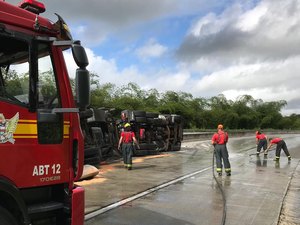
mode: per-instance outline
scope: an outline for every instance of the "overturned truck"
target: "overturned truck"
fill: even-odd
[[[172,114],[160,114],[151,112],[147,112],[138,110],[125,110],[121,112],[121,120],[117,121],[117,126],[120,134],[123,128],[123,125],[127,122],[131,124],[132,130],[135,134],[140,146],[140,149],[134,149],[134,155],[143,155],[156,154],[162,151],[176,151],[180,150],[183,137],[183,120],[180,115]]]
[[[134,148],[134,155],[139,156],[155,154],[165,151],[176,151],[180,150],[183,137],[183,119],[180,115],[172,114],[162,114],[137,110],[123,110],[121,113],[121,119],[117,120],[112,116],[110,109],[95,108],[90,108],[81,112],[80,115],[81,124],[84,136],[84,165],[91,165],[99,168],[101,162],[115,157],[119,158],[121,155],[117,148],[119,138],[125,124],[126,123],[130,123],[133,131],[139,143],[140,149]]]
[[[167,138],[168,141],[166,141],[168,145],[166,150],[169,151],[179,151],[181,148],[181,143],[183,139],[183,119],[180,115],[172,114],[164,114],[159,116],[160,117],[167,121],[167,124],[166,129],[168,130],[167,135],[168,135]]]
[[[118,133],[115,120],[112,116],[109,109],[95,109],[91,108],[80,114],[81,123],[85,141],[84,154],[84,163],[85,165],[89,164],[99,168],[101,161],[111,158],[117,154],[116,150],[118,138]]]

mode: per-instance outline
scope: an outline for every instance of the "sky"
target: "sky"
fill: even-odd
[[[300,114],[300,81],[299,77],[300,65],[300,0],[153,0],[149,1],[137,0],[39,0],[46,5],[46,12],[42,14],[55,22],[57,13],[64,18],[70,29],[74,39],[79,39],[86,49],[89,60],[88,70],[98,75],[100,84],[111,83],[121,86],[131,82],[138,84],[142,89],[147,90],[154,88],[160,92],[171,91],[191,93],[194,97],[202,97],[207,98],[223,94],[227,99],[235,100],[242,95],[250,95],[255,99],[261,99],[266,102],[284,100],[288,103],[282,112],[285,116],[294,113]],[[15,4],[18,0],[5,0],[9,2]]]

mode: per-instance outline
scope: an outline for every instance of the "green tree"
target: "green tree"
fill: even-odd
[[[283,117],[280,112],[282,108],[286,105],[286,101],[282,100],[270,102],[265,102],[260,99],[255,99],[249,95],[243,95],[238,97],[235,101],[229,100],[222,94],[207,99],[198,97],[194,98],[190,93],[182,92],[168,91],[161,93],[155,89],[145,90],[141,89],[137,84],[131,82],[118,88],[112,83],[100,85],[97,74],[91,74],[92,91],[91,89],[92,102],[91,107],[106,107],[115,108],[118,113],[125,109],[138,110],[143,110],[149,112],[158,112],[164,114],[178,114],[184,117],[186,121],[185,128],[215,129],[216,125],[220,123],[224,124],[225,128],[234,129],[257,129],[261,128],[288,129],[295,129],[300,128],[300,119],[298,115],[294,115],[289,117]]]
[[[107,83],[103,85],[99,85],[98,88],[94,89],[91,90],[91,105],[96,108],[105,107],[109,108],[114,107],[113,104],[114,99],[115,85],[110,83]]]

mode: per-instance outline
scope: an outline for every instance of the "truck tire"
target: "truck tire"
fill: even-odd
[[[140,148],[141,149],[137,149],[137,151],[141,150],[145,150],[156,151],[157,145],[154,143],[141,143],[139,144]]]
[[[95,166],[98,165],[98,167],[102,158],[101,151],[100,152],[101,148],[99,147],[94,146],[90,147],[86,147],[84,151],[84,164],[89,164]],[[96,162],[92,164],[91,163],[91,161]]]
[[[158,151],[160,152],[167,151],[167,143],[163,140],[156,140],[155,142],[157,146]]]
[[[94,113],[95,121],[98,122],[106,122],[106,115],[105,110],[99,109],[94,109]]]
[[[173,115],[172,118],[172,123],[181,123],[182,121],[182,120],[181,116],[177,115]]]
[[[95,145],[100,146],[104,144],[104,138],[102,130],[100,127],[91,127],[92,137],[93,135],[94,144],[97,144]]]
[[[163,140],[164,139],[162,135],[157,135],[156,138],[158,140]]]
[[[97,147],[93,148],[93,147],[91,148],[86,148],[84,151],[84,157],[86,158],[90,158],[95,156],[99,156],[99,151]]]
[[[18,225],[18,223],[11,213],[4,208],[0,206],[0,217],[1,225]]]
[[[84,111],[80,111],[79,114],[81,119],[85,119],[93,117],[93,111],[90,109],[88,109]]]
[[[147,122],[147,118],[145,117],[135,117],[135,122],[140,123],[146,123]]]
[[[100,163],[101,161],[99,156],[95,156],[95,157],[85,159],[84,161],[84,165],[91,165],[97,168],[98,170],[100,167]]]
[[[134,110],[136,111],[133,111],[134,116],[137,117],[146,117],[146,112],[144,111],[138,110]]]
[[[157,126],[164,126],[168,124],[168,121],[164,119],[159,118],[155,118],[154,120],[154,124]]]
[[[154,123],[154,118],[148,117],[146,119],[147,123],[152,124]]]
[[[146,112],[146,117],[149,118],[158,118],[159,114],[157,113],[150,112]]]
[[[181,145],[172,145],[171,150],[174,151],[180,151],[181,147]]]
[[[101,152],[103,153],[101,153],[103,157],[103,159],[104,159],[112,155],[112,148],[110,146],[106,145],[101,147]]]

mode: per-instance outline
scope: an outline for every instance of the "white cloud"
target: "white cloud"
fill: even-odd
[[[40,15],[49,18],[55,22],[57,18],[53,13],[57,13],[63,17],[66,22],[72,29],[72,33],[76,34],[75,38],[80,39],[90,47],[99,45],[104,40],[105,40],[113,33],[120,35],[130,35],[128,29],[140,25],[144,25],[153,21],[175,16],[189,15],[201,12],[219,5],[224,4],[225,0],[212,0],[208,2],[205,0],[186,0],[182,1],[166,0],[153,0],[149,1],[133,0],[102,0],[92,1],[70,0],[52,0],[43,2],[46,8],[46,12]],[[85,34],[75,32],[76,27],[81,26],[83,23],[85,27]],[[8,0],[8,2],[17,5],[20,1],[18,0]]]
[[[300,83],[297,72],[300,68],[300,56],[281,62],[275,62],[261,63],[246,65],[234,65],[212,73],[201,78],[195,83],[194,92],[199,93],[203,93],[208,92],[212,94],[223,93],[232,100],[243,93],[252,95],[255,98],[261,98],[268,101],[278,99],[292,100],[294,95],[300,90]]]
[[[246,12],[240,16],[236,23],[236,27],[241,30],[245,32],[248,31],[248,32],[254,30],[258,25],[259,27],[260,20],[267,14],[268,8],[267,3],[266,5],[263,1],[261,4],[251,10],[250,10]]]
[[[167,47],[164,46],[160,44],[154,39],[150,39],[145,45],[137,49],[136,48],[135,54],[136,52],[137,56],[143,60],[146,60],[150,58],[155,58],[159,57],[164,54],[167,50]]]
[[[300,2],[292,0],[280,1],[274,1],[266,0],[260,2],[255,8],[249,11],[243,11],[241,6],[235,6],[228,9],[219,15],[209,15],[198,20],[192,27],[190,32],[180,47],[177,53],[179,58],[185,60],[188,64],[200,58],[206,58],[213,61],[226,62],[225,68],[229,64],[247,63],[251,63],[259,61],[280,60],[300,53],[298,48],[300,37],[300,30],[299,26],[300,20],[300,16],[298,8],[300,8]],[[251,18],[251,16],[256,17],[258,18]]]
[[[100,84],[111,82],[119,86],[125,85],[130,82],[134,82],[138,84],[141,88],[146,89],[156,88],[158,90],[162,92],[167,90],[180,91],[184,91],[189,92],[189,90],[186,90],[186,85],[189,85],[190,73],[183,70],[176,73],[172,73],[166,70],[156,71],[158,72],[154,75],[146,71],[141,71],[133,65],[122,70],[118,69],[114,60],[106,60],[102,57],[97,55],[90,49],[86,49],[87,55],[89,59],[89,65],[87,69],[99,75]],[[72,57],[71,52],[67,52],[64,54],[70,76],[73,77],[75,76],[76,66]]]
[[[178,59],[182,61],[182,67],[191,69],[194,74],[200,74],[199,78],[195,80],[193,90],[193,95],[202,95],[211,96],[223,93],[227,98],[235,100],[238,96],[245,94],[268,101],[286,100],[292,104],[292,102],[299,102],[300,81],[297,74],[300,68],[300,30],[299,26],[300,22],[300,2],[293,0],[279,1],[265,0],[258,3],[255,8],[244,10],[242,4],[238,4],[226,9],[223,13],[219,15],[211,13],[201,18],[193,24],[185,39],[177,52]],[[293,109],[296,109],[295,104],[292,105]],[[286,112],[290,112],[290,108]]]
[[[163,72],[159,73],[159,78],[157,78],[154,82],[155,87],[159,87],[159,90],[164,91],[172,90],[175,91],[187,91],[187,86],[189,82],[190,76],[190,74],[184,71],[179,71],[176,73],[175,74],[171,73],[167,73],[166,71],[161,71]]]
[[[107,60],[102,57],[97,55],[90,49],[86,48],[87,56],[89,60],[89,64],[87,68],[90,72],[98,75],[99,77],[100,84],[108,83],[109,82],[113,83],[117,85],[124,85],[130,82],[135,82],[139,83],[143,82],[143,76],[140,75],[140,73],[134,65],[123,70],[119,70],[116,64],[114,59]],[[77,67],[70,52],[65,52],[64,54],[70,77],[75,77],[75,73]]]
[[[83,41],[83,46],[94,46],[111,37],[122,39],[124,34],[140,41],[139,32],[145,28],[154,21],[162,21],[175,17],[178,23],[182,15],[188,15],[194,19],[190,27],[186,32],[186,36],[176,53],[178,63],[162,69],[161,65],[153,64],[151,71],[139,69],[139,63],[152,62],[151,60],[162,56],[170,57],[169,51],[174,48],[174,41],[171,48],[164,39],[164,46],[156,40],[162,40],[154,34],[148,42],[134,51],[132,45],[126,45],[130,50],[125,54],[137,54],[142,61],[129,63],[128,68],[120,68],[116,56],[108,59],[98,54],[92,49],[87,49],[90,64],[87,68],[100,76],[100,83],[112,82],[119,85],[135,82],[142,88],[155,88],[161,91],[167,90],[184,91],[191,93],[196,97],[209,97],[223,93],[226,97],[233,99],[243,94],[249,94],[256,98],[260,98],[266,101],[285,99],[289,102],[288,110],[297,110],[299,100],[300,82],[297,73],[300,69],[300,1],[290,0],[233,1],[234,5],[229,5],[228,1],[217,0],[213,1],[195,0],[174,1],[170,0],[138,1],[140,0],[108,1],[104,0],[83,2],[78,0],[61,2],[57,0],[53,0],[46,3],[47,11],[52,13],[57,11],[64,17],[67,23],[72,22],[72,32]],[[72,68],[71,77],[75,72],[75,65],[68,54],[66,64]],[[56,7],[63,4],[69,4],[69,7]],[[195,19],[194,15],[198,15],[198,19]],[[120,50],[126,48],[121,45]]]

